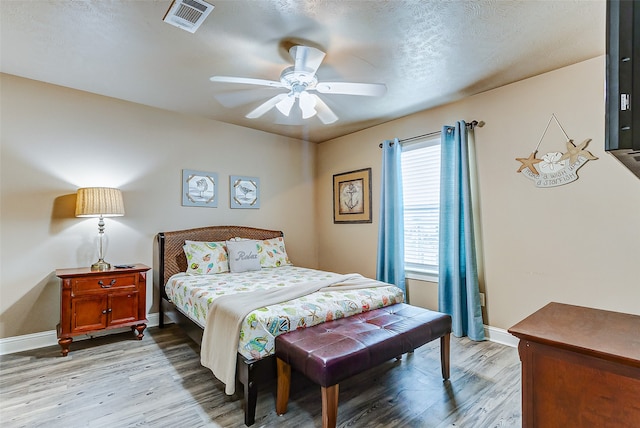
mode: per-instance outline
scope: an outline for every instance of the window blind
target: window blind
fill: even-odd
[[[410,271],[433,273],[438,273],[439,211],[440,167],[440,137],[438,136],[409,144],[403,145],[401,159],[402,169],[404,215],[405,253],[405,269]]]

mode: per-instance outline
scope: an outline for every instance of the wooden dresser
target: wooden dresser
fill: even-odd
[[[640,427],[640,316],[556,303],[550,303],[508,330],[512,334],[520,339],[518,349],[522,365],[522,424],[523,428],[540,427],[599,427]]]
[[[147,322],[146,315],[146,272],[151,268],[142,264],[137,264],[129,268],[119,269],[115,268],[105,271],[93,271],[89,268],[63,269],[56,270],[56,276],[61,279],[61,300],[60,323],[57,327],[58,341],[63,356],[67,355],[74,336],[93,333],[98,331],[130,326],[136,333],[138,339],[142,339],[144,330]]]

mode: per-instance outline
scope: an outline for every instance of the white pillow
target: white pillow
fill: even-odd
[[[261,266],[267,268],[278,267],[292,264],[290,261],[286,252],[285,245],[283,237],[278,237],[270,239],[258,241],[258,252]]]
[[[186,241],[183,247],[187,260],[187,273],[198,274],[215,274],[229,272],[229,267],[227,251],[225,242],[212,242]]]
[[[260,270],[261,266],[258,254],[258,248],[257,241],[253,240],[245,240],[241,241],[227,241],[226,244],[228,252],[229,265],[231,273]]]

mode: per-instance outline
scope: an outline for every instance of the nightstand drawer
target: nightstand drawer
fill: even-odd
[[[73,278],[71,286],[73,296],[74,295],[99,292],[102,293],[109,290],[121,290],[129,288],[136,290],[136,274],[132,274],[130,275],[104,276],[97,276]]]

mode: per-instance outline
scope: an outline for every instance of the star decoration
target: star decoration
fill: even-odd
[[[524,168],[529,168],[530,171],[536,175],[539,175],[539,173],[535,167],[535,164],[542,162],[542,159],[539,159],[535,158],[535,156],[537,152],[532,152],[529,156],[528,158],[517,158],[515,159],[523,164],[520,167],[517,172],[521,172]]]
[[[589,152],[584,149],[591,139],[587,139],[582,143],[577,146],[573,145],[573,140],[569,140],[566,144],[567,148],[567,152],[559,159],[562,160],[569,159],[572,166],[578,159],[578,156],[582,156],[589,160],[594,160],[599,158],[594,156]]]

